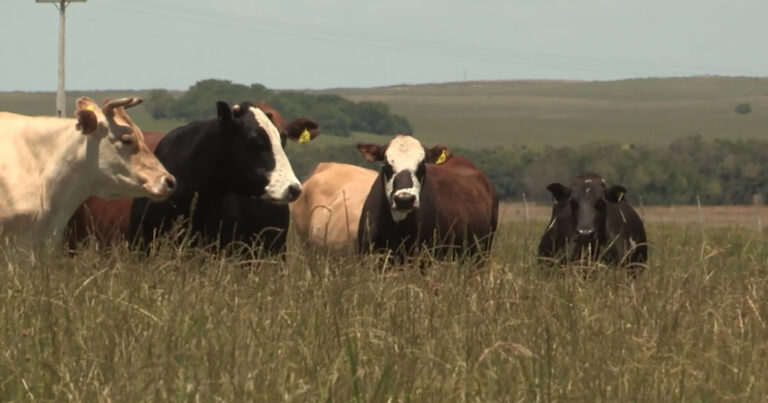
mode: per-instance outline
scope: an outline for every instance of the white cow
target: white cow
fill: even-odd
[[[32,117],[0,111],[0,233],[15,240],[19,246],[36,247],[48,241],[59,244],[67,222],[78,206],[90,196],[113,199],[118,198],[146,197],[163,199],[170,195],[175,185],[175,179],[154,156],[144,143],[143,133],[131,120],[124,110],[142,102],[142,98],[123,98],[105,102],[101,108],[85,96],[77,100],[76,119],[64,119],[52,117]]]

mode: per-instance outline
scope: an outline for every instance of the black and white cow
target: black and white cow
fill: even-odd
[[[203,244],[216,243],[222,247],[234,242],[250,243],[259,242],[269,252],[284,252],[289,216],[288,202],[296,200],[301,192],[301,186],[283,149],[286,139],[303,142],[310,140],[319,135],[318,125],[314,121],[302,118],[290,123],[284,122],[277,112],[264,103],[244,103],[231,107],[223,102],[217,102],[217,118],[206,121],[193,123],[173,130],[159,140],[155,154],[177,178],[178,187],[172,198],[162,202],[153,203],[145,199],[134,199],[131,209],[129,237],[147,244],[158,235],[168,230],[178,218],[189,219],[193,236]]]
[[[556,259],[561,262],[577,261],[587,257],[594,260],[598,259],[604,262],[622,265],[633,271],[641,271],[648,256],[646,233],[642,220],[626,200],[626,189],[618,184],[608,188],[605,181],[599,174],[587,173],[577,177],[569,188],[557,182],[547,186],[553,197],[553,206],[551,219],[539,243],[539,256],[548,259]]]
[[[391,252],[393,257],[400,261],[414,255],[424,246],[431,247],[436,258],[445,258],[449,256],[486,256],[490,250],[498,218],[498,198],[494,187],[485,174],[464,157],[453,156],[446,147],[438,146],[427,149],[414,137],[407,135],[398,135],[386,145],[358,144],[357,148],[369,162],[383,162],[380,172],[372,186],[364,204],[358,228],[358,250],[362,253],[377,251]]]

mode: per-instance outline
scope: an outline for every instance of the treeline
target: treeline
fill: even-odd
[[[322,122],[322,130],[326,135],[348,136],[353,132],[363,132],[386,135],[401,133],[412,133],[413,129],[409,121],[404,117],[390,113],[388,105],[380,102],[353,102],[336,95],[326,94],[316,95],[299,92],[278,92],[271,90],[260,84],[244,85],[225,80],[208,79],[198,82],[192,86],[180,97],[176,98],[168,90],[152,90],[145,106],[155,119],[170,118],[192,121],[206,119],[215,114],[215,102],[221,100],[230,102],[255,101],[265,101],[281,113],[286,120],[290,121],[300,117],[309,117],[318,122]]]
[[[590,171],[603,175],[610,184],[621,184],[628,188],[628,198],[637,204],[641,195],[645,204],[661,205],[670,204],[695,204],[698,195],[706,205],[733,204],[752,204],[754,195],[768,196],[768,165],[764,162],[768,154],[768,141],[752,140],[705,140],[697,136],[675,140],[667,146],[644,146],[621,144],[590,145],[576,148],[566,147],[549,147],[542,150],[531,150],[523,147],[473,150],[453,148],[453,152],[467,157],[488,175],[503,200],[520,200],[525,193],[529,201],[548,202],[551,197],[545,188],[549,183],[558,182],[568,185],[577,174]],[[377,165],[366,163],[353,145],[309,149],[292,145],[288,149],[293,166],[300,178],[307,178],[318,162],[325,161],[345,162],[378,169]]]

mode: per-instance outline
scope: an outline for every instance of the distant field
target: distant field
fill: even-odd
[[[659,206],[635,207],[647,224],[666,225],[680,225],[690,227],[714,228],[735,227],[765,231],[768,225],[768,209],[764,206],[703,206],[700,211],[697,206],[686,206]],[[530,203],[526,205],[519,203],[501,203],[499,217],[502,222],[523,223],[527,221],[533,224],[534,228],[545,225],[551,215],[551,206]]]
[[[706,138],[768,138],[768,79],[743,78],[703,77],[699,78],[646,79],[605,82],[516,81],[504,82],[475,82],[359,89],[334,89],[329,91],[356,100],[376,100],[386,102],[394,112],[406,116],[414,126],[416,136],[428,143],[441,143],[476,148],[503,145],[523,145],[535,147],[546,145],[578,145],[595,142],[644,143],[663,144],[675,138],[699,134]],[[734,106],[745,101],[751,104],[753,112],[745,116],[734,113]]]
[[[56,110],[55,101],[55,93],[37,92],[32,93],[26,92],[0,92],[0,111],[7,111],[30,115],[54,115]],[[75,105],[75,100],[82,95],[87,95],[99,103],[109,98],[132,96],[139,96],[147,98],[149,90],[106,90],[102,91],[67,91],[67,117],[73,117]],[[130,115],[137,125],[146,131],[160,131],[164,132],[184,124],[183,121],[167,119],[156,120],[146,110],[142,104],[129,110]],[[216,112],[212,106],[212,115]]]
[[[354,100],[372,100],[386,102],[393,112],[406,116],[414,126],[415,135],[425,142],[475,148],[523,145],[531,147],[574,145],[603,142],[664,144],[675,138],[699,134],[705,138],[768,138],[768,78],[697,77],[693,78],[641,79],[606,82],[557,81],[518,81],[470,82],[354,89],[327,89],[315,93],[335,93]],[[32,114],[52,114],[54,109],[54,93],[0,93],[0,109]],[[154,121],[141,106],[131,112],[139,125],[146,130],[165,131],[182,123],[177,121]],[[383,142],[383,137],[355,135],[348,138],[325,136],[315,146],[373,140]],[[146,90],[86,92],[97,99],[118,95],[147,94]],[[752,111],[748,116],[734,113],[734,106],[745,102],[751,103]],[[69,95],[70,103],[80,94],[72,91]]]

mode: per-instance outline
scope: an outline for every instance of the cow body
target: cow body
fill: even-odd
[[[167,197],[175,186],[175,180],[146,147],[142,132],[130,119],[124,109],[141,103],[141,98],[125,98],[105,102],[101,108],[86,96],[77,100],[76,119],[64,119],[49,117],[32,117],[8,113],[0,113],[0,214],[0,229],[3,235],[12,237],[22,245],[35,246],[48,241],[57,242],[64,232],[67,221],[78,206],[91,194],[107,198],[146,196],[161,199]]]
[[[539,256],[548,260],[554,260],[564,263],[586,259],[625,266],[633,272],[641,271],[648,255],[646,234],[642,220],[625,198],[626,190],[621,186],[607,187],[603,178],[598,175],[590,173],[576,178],[570,188],[557,183],[550,184],[548,188],[555,198],[550,222],[539,244]]]
[[[150,202],[145,199],[135,199],[131,207],[129,237],[146,245],[159,235],[166,232],[180,219],[185,221],[195,242],[204,245],[215,244],[221,248],[236,242],[252,245],[256,241],[272,253],[285,251],[285,237],[289,221],[288,203],[299,196],[301,188],[283,151],[285,137],[296,141],[302,138],[309,140],[320,134],[316,123],[303,118],[286,125],[276,112],[264,104],[242,104],[235,107],[234,116],[226,104],[219,102],[218,119],[194,123],[174,130],[161,139],[155,151],[156,156],[178,177],[179,186],[173,197],[163,202]],[[285,126],[279,129],[273,122]]]
[[[376,171],[348,164],[325,162],[319,164],[313,173],[303,184],[303,192],[299,199],[291,204],[291,212],[297,233],[302,240],[316,246],[339,252],[352,252],[356,250],[359,222],[364,203],[373,183],[378,175]]]
[[[388,252],[400,262],[416,254],[426,245],[437,259],[455,256],[481,258],[487,256],[490,251],[498,219],[498,199],[495,189],[483,172],[478,169],[467,159],[459,156],[451,156],[444,147],[438,146],[428,150],[410,136],[398,136],[385,147],[366,145],[357,146],[369,160],[385,161],[385,165],[372,186],[364,204],[358,231],[358,250],[363,253],[374,251]]]

